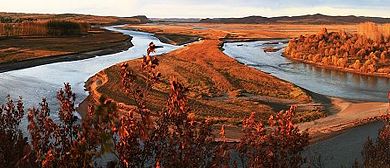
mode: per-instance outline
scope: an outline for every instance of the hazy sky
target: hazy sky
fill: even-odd
[[[234,0],[157,0],[153,1],[143,0],[0,0],[0,12],[17,12],[40,13],[77,13],[103,15],[130,16],[135,15],[146,15],[150,17],[198,17],[202,18],[209,17],[239,17],[251,15],[271,16],[290,15],[298,15],[320,13],[331,15],[350,15],[390,17],[390,0],[240,0],[242,1]]]

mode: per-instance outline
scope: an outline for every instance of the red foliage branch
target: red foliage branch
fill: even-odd
[[[255,121],[255,112],[247,119],[243,120],[243,130],[244,136],[236,147],[240,157],[241,165],[247,165],[250,167],[301,167],[306,160],[301,155],[301,151],[309,144],[309,140],[307,131],[301,132],[293,123],[292,117],[293,117],[296,106],[294,106],[285,112],[281,111],[275,116],[271,115],[268,122],[270,126],[269,128],[265,127],[262,123]]]

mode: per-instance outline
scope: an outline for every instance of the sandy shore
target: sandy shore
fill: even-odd
[[[80,103],[76,109],[76,110],[80,115],[83,118],[87,116],[88,114],[88,107],[91,103],[95,102],[99,102],[98,101],[101,95],[97,90],[100,86],[104,85],[108,80],[108,78],[106,74],[102,71],[100,71],[100,72],[89,78],[85,83],[85,89],[89,91],[89,94],[86,99],[85,99]]]
[[[297,126],[302,130],[308,129],[310,137],[312,143],[326,139],[343,132],[347,130],[355,127],[373,122],[382,120],[382,115],[386,114],[388,110],[389,104],[385,102],[357,102],[349,100],[338,98],[331,98],[332,102],[333,110],[330,110],[330,115],[324,118],[322,118],[309,122],[301,123]]]
[[[389,105],[390,104],[383,102],[358,102],[336,98],[330,98],[331,104],[327,107],[331,114],[329,116],[315,120],[310,122],[306,122],[297,124],[298,128],[302,130],[308,130],[310,139],[310,143],[315,143],[332,137],[340,134],[352,128],[378,121],[383,120],[382,115],[386,115]],[[242,127],[234,126],[226,126],[225,130],[228,142],[239,142],[239,140],[243,135],[241,132]],[[214,129],[214,134],[219,138],[219,133],[220,125],[216,125]]]

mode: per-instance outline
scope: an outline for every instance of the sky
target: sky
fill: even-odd
[[[0,0],[0,12],[14,12],[37,13],[74,13],[100,15],[124,16],[145,15],[150,18],[207,18],[230,17],[241,17],[253,15],[257,15],[269,17],[278,16],[291,16],[320,13],[330,15],[350,15],[365,16],[386,17],[390,18],[390,0],[239,0],[157,0],[153,1],[145,0]]]

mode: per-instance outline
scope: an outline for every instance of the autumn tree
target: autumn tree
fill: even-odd
[[[390,69],[388,68],[390,64],[388,55],[390,40],[389,25],[377,25],[373,23],[363,23],[358,26],[359,28],[358,33],[351,33],[343,31],[335,32],[329,32],[325,29],[322,29],[318,34],[314,35],[300,36],[290,40],[285,50],[284,55],[291,58],[315,64],[341,69],[345,69],[359,73],[379,73],[383,75],[389,75]]]
[[[242,167],[300,167],[304,164],[306,160],[301,154],[301,153],[309,143],[309,140],[307,131],[301,132],[293,123],[292,118],[295,112],[296,106],[292,106],[289,110],[280,112],[276,115],[271,115],[268,122],[269,128],[265,127],[261,122],[255,120],[255,113],[252,113],[250,117],[243,122],[243,132],[244,134],[236,148],[239,154]]]
[[[27,140],[23,135],[22,131],[20,129],[20,122],[24,115],[24,108],[21,97],[15,106],[15,104],[12,99],[8,96],[6,104],[2,105],[0,109],[0,142],[1,140],[0,147],[0,165],[3,167],[18,167],[23,165],[23,160],[28,159],[24,157],[26,152],[30,150]]]
[[[89,127],[81,127],[87,124],[81,124],[77,117],[75,115],[75,104],[76,96],[71,90],[70,84],[65,84],[65,90],[61,89],[56,96],[60,103],[60,108],[58,114],[59,118],[59,122],[55,122],[50,116],[50,112],[47,101],[44,98],[40,104],[40,108],[33,108],[29,109],[28,117],[28,129],[30,134],[32,149],[31,153],[28,153],[36,160],[29,164],[35,164],[36,167],[94,167],[93,158],[99,157],[98,147],[96,141],[97,138],[102,132],[96,132],[91,136]],[[89,122],[88,118],[82,122]]]

